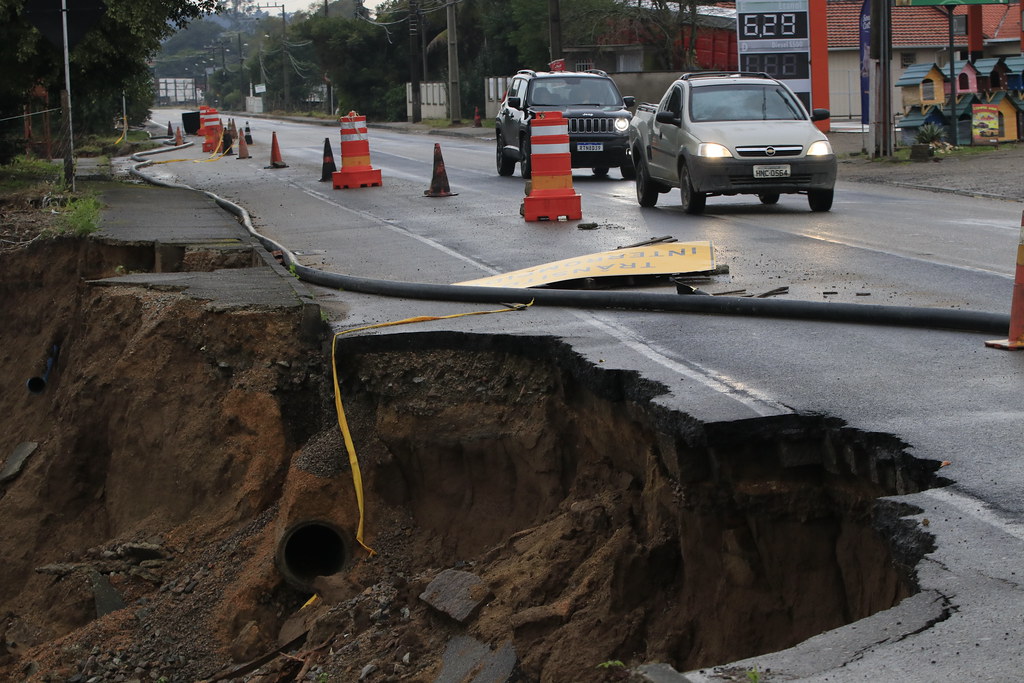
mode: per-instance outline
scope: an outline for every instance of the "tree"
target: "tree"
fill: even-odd
[[[93,132],[110,130],[112,121],[121,114],[122,92],[130,103],[129,116],[133,122],[140,122],[147,116],[152,97],[152,82],[149,63],[160,47],[160,41],[186,25],[192,20],[217,10],[216,0],[105,0],[107,10],[97,24],[71,52],[70,62],[72,98],[76,131]],[[43,36],[27,16],[26,5],[39,3],[59,9],[61,0],[0,0],[0,69],[5,75],[0,81],[0,112],[6,117],[19,115],[30,91],[40,85],[48,94],[51,108],[60,102],[59,92],[64,89],[63,50]],[[9,139],[20,137],[20,122],[3,129],[3,137]]]

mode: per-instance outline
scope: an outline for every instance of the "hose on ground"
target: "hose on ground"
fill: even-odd
[[[236,216],[249,232],[267,250],[281,253],[285,265],[301,280],[318,286],[365,294],[415,299],[475,303],[513,303],[593,309],[608,309],[765,317],[840,323],[850,323],[976,332],[1005,335],[1009,327],[1009,314],[919,307],[734,297],[716,297],[640,292],[509,288],[404,282],[374,279],[334,273],[303,266],[286,247],[256,231],[246,210],[214,193],[160,180],[144,174],[138,170],[154,162],[139,157],[169,150],[150,150],[132,156],[139,164],[131,168],[131,173],[150,183],[202,192],[224,209]]]

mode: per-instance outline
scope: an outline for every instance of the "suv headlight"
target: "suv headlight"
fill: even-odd
[[[714,158],[731,158],[732,156],[731,152],[723,145],[716,143],[701,143],[698,147],[697,155],[701,157]]]
[[[614,127],[616,131],[621,132],[625,132],[629,127],[629,121],[625,118],[616,118],[614,122]]]
[[[821,156],[833,154],[833,151],[829,142],[825,140],[820,140],[813,143],[808,147],[807,156]]]

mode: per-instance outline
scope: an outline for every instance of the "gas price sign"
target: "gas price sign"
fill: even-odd
[[[736,0],[739,67],[741,71],[762,72],[787,83],[810,110],[810,44],[807,0]]]

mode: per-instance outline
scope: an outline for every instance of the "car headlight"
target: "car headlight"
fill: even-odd
[[[833,153],[830,143],[826,140],[820,140],[813,143],[808,147],[807,156],[820,156],[829,155]]]
[[[614,126],[615,130],[619,132],[623,132],[627,130],[629,126],[629,121],[624,118],[616,118],[614,122]]]
[[[732,156],[731,152],[723,145],[716,143],[701,143],[698,148],[697,156],[711,158],[731,158]]]

